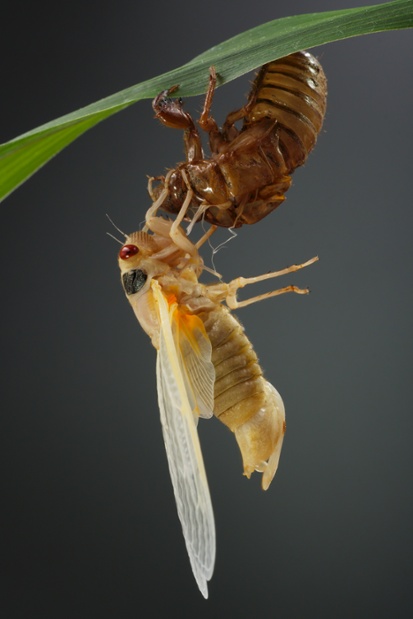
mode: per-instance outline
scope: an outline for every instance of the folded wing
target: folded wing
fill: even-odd
[[[208,595],[207,581],[212,577],[215,558],[215,526],[211,501],[196,425],[197,414],[194,410],[194,390],[191,388],[197,374],[204,377],[209,374],[208,364],[195,361],[198,352],[188,351],[185,345],[186,354],[182,355],[174,325],[176,308],[170,307],[157,281],[152,280],[152,290],[158,306],[160,322],[160,342],[157,359],[157,374],[158,396],[162,427],[170,474],[173,486],[178,512],[193,573],[200,590],[206,599]],[[209,398],[207,386],[198,412],[206,416]],[[192,359],[193,370],[186,375],[183,369],[187,358]]]

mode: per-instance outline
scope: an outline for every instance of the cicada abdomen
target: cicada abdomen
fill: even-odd
[[[301,51],[264,65],[259,72],[254,82],[250,96],[249,110],[244,118],[244,129],[264,119],[271,119],[275,121],[274,130],[277,134],[279,147],[283,155],[287,174],[290,174],[294,169],[303,164],[315,144],[323,123],[326,108],[327,88],[327,81],[321,65],[316,58],[306,51]]]
[[[241,325],[225,306],[219,305],[209,312],[200,313],[200,317],[203,321],[212,346],[212,360],[215,370],[214,399],[214,415],[234,433],[243,459],[244,474],[249,478],[254,471],[263,472],[262,485],[264,490],[268,489],[277,469],[286,427],[284,406],[280,395],[272,385],[265,379],[256,354]]]

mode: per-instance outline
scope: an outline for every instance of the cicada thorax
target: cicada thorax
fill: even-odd
[[[285,414],[282,400],[275,388],[264,378],[257,356],[240,323],[225,306],[220,305],[209,311],[200,312],[199,316],[203,322],[212,346],[212,360],[215,370],[214,405],[214,415],[234,433],[242,455],[244,470],[244,474],[249,478],[253,471],[263,472],[262,487],[267,490],[277,469],[285,428]]]
[[[193,192],[191,201],[187,207],[185,219],[190,220],[199,215],[198,209],[203,206],[202,218],[209,223],[223,227],[239,227],[257,222],[267,215],[285,200],[285,194],[291,184],[291,178],[287,173],[282,155],[277,146],[278,140],[275,134],[266,131],[263,137],[262,125],[258,128],[253,128],[240,146],[230,143],[224,151],[218,154],[213,154],[210,159],[200,161],[195,164],[182,163],[169,177],[167,183],[167,194],[161,205],[162,209],[175,215],[179,213],[190,188]],[[165,179],[153,188],[152,197],[156,201],[165,187]],[[186,175],[185,182],[182,172]]]
[[[163,210],[176,215],[179,213],[190,188],[193,192],[191,201],[187,208],[185,219],[192,220],[201,204],[208,202],[212,209],[211,197],[213,197],[213,203],[218,205],[219,210],[231,209],[231,198],[225,178],[222,172],[218,161],[212,155],[211,159],[198,161],[194,163],[182,163],[166,178],[161,176],[159,183],[152,188],[152,196],[154,200],[158,199],[166,184],[167,194],[161,206]],[[209,221],[212,219],[206,211],[205,220]]]
[[[323,123],[326,108],[327,88],[327,81],[321,65],[316,58],[306,51],[301,51],[264,65],[258,73],[253,85],[250,96],[249,108],[244,120],[244,130],[266,119],[274,119],[274,131],[277,135],[279,147],[283,156],[288,175],[297,167],[303,164],[315,144]]]

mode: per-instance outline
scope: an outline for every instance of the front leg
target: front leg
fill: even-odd
[[[202,160],[204,156],[201,142],[199,134],[191,115],[183,110],[183,103],[181,98],[173,100],[168,96],[178,88],[178,86],[174,86],[168,90],[163,91],[153,100],[152,105],[156,118],[161,122],[168,127],[180,129],[184,130],[184,138],[186,157],[187,162],[192,162]]]
[[[149,230],[165,238],[169,237],[171,241],[171,247],[174,251],[178,249],[188,254],[195,259],[199,259],[198,248],[188,238],[180,224],[182,223],[193,197],[193,191],[190,186],[188,180],[184,171],[182,171],[183,178],[187,186],[187,191],[185,199],[174,221],[164,219],[155,215],[164,198],[163,194],[167,195],[167,189],[164,189],[159,198],[159,205],[156,201],[147,211],[145,221],[145,231]]]
[[[198,251],[195,245],[190,241],[181,227],[173,221],[154,216],[146,219],[145,231],[149,230],[156,235],[171,240],[167,247],[161,250],[162,254],[160,255],[154,254],[154,257],[159,260],[177,251],[187,254],[193,258],[198,257]]]

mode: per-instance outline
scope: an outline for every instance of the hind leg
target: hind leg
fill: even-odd
[[[292,292],[298,294],[309,294],[309,288],[304,289],[291,285],[259,295],[250,298],[242,301],[237,301],[237,294],[238,290],[248,285],[275,278],[290,273],[295,272],[312,264],[319,260],[316,256],[302,264],[295,264],[279,271],[272,272],[258,276],[248,278],[240,277],[233,280],[228,283],[222,283],[207,286],[208,296],[213,300],[217,302],[224,300],[230,309],[236,309],[273,297]]]

